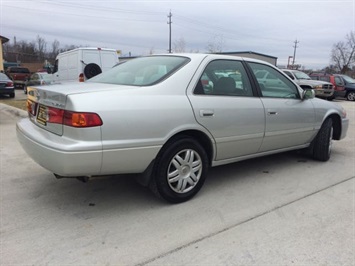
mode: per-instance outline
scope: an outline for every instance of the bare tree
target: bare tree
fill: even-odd
[[[38,61],[44,61],[45,57],[46,49],[47,44],[44,38],[43,38],[38,35],[37,34],[36,43],[37,47],[36,48],[38,56]]]
[[[183,37],[181,37],[177,40],[175,40],[173,44],[174,48],[174,52],[178,53],[182,53],[185,52],[186,47],[186,43]]]
[[[346,35],[345,41],[341,41],[333,45],[333,47],[331,53],[331,61],[335,64],[342,74],[344,74],[351,69],[351,65],[355,63],[355,34],[352,30],[350,33]]]
[[[208,43],[206,49],[209,53],[218,53],[222,52],[225,45],[225,41],[222,34],[217,34],[212,37]]]
[[[59,41],[55,39],[51,45],[51,51],[49,52],[48,59],[52,61],[54,61],[60,50],[60,45]]]

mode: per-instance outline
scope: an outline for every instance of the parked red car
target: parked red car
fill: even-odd
[[[343,98],[347,96],[346,95],[345,85],[342,78],[336,75],[327,74],[321,73],[312,73],[309,75],[312,79],[317,80],[326,81],[332,83],[334,87],[334,93],[332,98],[341,97]]]

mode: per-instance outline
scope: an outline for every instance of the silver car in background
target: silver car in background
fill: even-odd
[[[47,86],[28,88],[28,117],[17,123],[17,136],[25,151],[38,163],[59,177],[86,177],[119,174],[140,174],[140,182],[150,187],[155,194],[170,202],[182,202],[190,199],[199,191],[205,180],[208,168],[251,158],[298,149],[308,148],[312,157],[317,160],[327,161],[331,153],[332,140],[340,140],[346,136],[348,121],[345,110],[336,104],[315,98],[313,90],[303,90],[277,68],[262,61],[231,56],[207,54],[171,54],[144,57],[133,59],[93,78],[84,83]],[[254,74],[261,71],[268,73],[277,79],[276,83],[260,83]]]

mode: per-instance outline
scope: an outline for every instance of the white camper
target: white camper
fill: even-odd
[[[56,58],[53,74],[54,81],[78,81],[82,82],[95,76],[111,68],[119,62],[118,57],[117,51],[113,49],[97,48],[78,48],[58,54]]]

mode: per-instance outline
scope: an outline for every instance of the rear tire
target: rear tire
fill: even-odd
[[[332,145],[333,125],[332,119],[331,118],[327,118],[323,123],[316,137],[313,142],[313,158],[320,161],[328,161],[330,157]]]
[[[15,93],[10,93],[9,96],[10,98],[14,98],[15,97]]]
[[[157,158],[150,186],[151,190],[158,196],[171,203],[179,203],[187,201],[197,194],[203,185],[208,169],[208,158],[204,149],[197,141],[187,136],[184,136],[167,143],[162,149]]]
[[[351,92],[348,92],[346,97],[348,101],[355,101],[355,92],[353,91],[349,91]]]

